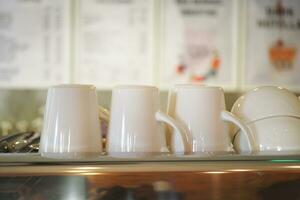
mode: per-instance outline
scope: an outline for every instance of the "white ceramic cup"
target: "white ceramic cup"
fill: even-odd
[[[273,117],[269,117],[261,119],[247,123],[247,125],[251,131],[258,145],[259,149],[258,153],[265,154],[276,154],[292,152],[298,152],[299,155],[300,147],[300,117],[284,116],[275,116]],[[240,130],[237,131],[234,138],[234,143],[235,149],[239,152],[248,152],[249,148],[244,134],[241,134]]]
[[[131,86],[119,86],[114,88],[112,92],[111,117],[110,118],[109,130],[107,138],[107,154],[114,156],[139,156],[154,155],[169,152],[166,143],[166,136],[163,130],[159,125],[159,121],[166,123],[175,129],[179,135],[180,139],[184,145],[184,151],[186,152],[190,151],[189,133],[174,120],[162,112],[160,108],[159,90],[155,87],[147,86],[137,86],[133,85]]]
[[[168,114],[186,126],[190,131],[192,135],[192,152],[195,153],[220,152],[233,152],[233,147],[227,124],[224,122],[231,122],[243,130],[244,133],[251,151],[255,151],[256,147],[253,137],[248,128],[236,117],[225,109],[225,102],[223,89],[219,87],[212,87],[193,84],[187,84],[183,85],[177,85],[169,92]],[[173,151],[180,154],[183,150],[182,142],[179,139],[175,131],[171,138],[171,143],[173,147]]]
[[[257,120],[268,117],[279,116],[291,116],[300,117],[300,102],[296,95],[288,90],[282,87],[270,86],[260,86],[249,91],[238,98],[232,107],[231,112],[241,119],[244,123],[248,123]]]
[[[102,140],[100,128],[99,114],[105,121],[109,118],[106,111],[97,105],[97,97],[96,88],[91,85],[82,85],[69,84],[65,85],[60,85],[49,88],[48,92],[44,117],[44,121],[39,151],[42,156],[57,158],[77,158],[95,156],[99,156],[102,151]]]

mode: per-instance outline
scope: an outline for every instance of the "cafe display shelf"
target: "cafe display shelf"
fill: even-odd
[[[0,199],[15,199],[11,197],[29,196],[31,200],[35,195],[48,197],[44,199],[103,199],[99,196],[104,194],[113,196],[105,199],[118,199],[114,195],[124,193],[134,195],[138,194],[151,199],[157,199],[150,195],[172,194],[176,196],[170,199],[186,200],[199,199],[273,199],[300,199],[300,153],[294,153],[287,155],[241,155],[237,154],[225,155],[190,155],[180,156],[168,155],[148,157],[128,158],[118,158],[107,156],[101,156],[91,159],[58,159],[42,158],[40,154],[28,153],[12,153],[10,154],[0,154]],[[127,199],[140,199],[131,197]],[[157,190],[159,184],[161,188]]]
[[[232,161],[232,165],[236,162],[242,161],[249,162],[263,162],[267,163],[286,162],[288,163],[293,162],[300,162],[300,152],[296,152],[282,153],[278,153],[256,154],[236,154],[232,153],[220,154],[222,153],[215,154],[209,153],[205,154],[187,155],[172,155],[164,154],[166,155],[146,156],[139,156],[135,157],[131,155],[132,156],[113,156],[103,155],[95,156],[91,158],[71,158],[67,159],[42,157],[39,153],[0,153],[0,166],[7,165],[17,165],[29,163],[34,164],[47,164],[51,165],[60,164],[68,164],[72,163],[81,164],[96,164],[100,165],[109,163],[109,164],[136,163],[136,162],[143,163],[151,162],[154,163],[187,163],[187,162],[200,164],[207,162],[228,162]]]

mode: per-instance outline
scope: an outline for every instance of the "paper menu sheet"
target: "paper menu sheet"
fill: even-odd
[[[153,36],[153,0],[81,0],[79,3],[77,31],[77,46],[75,76],[75,81],[82,83],[91,83],[101,87],[110,87],[116,84],[151,84],[153,81],[153,60],[152,56]]]
[[[248,18],[247,27],[246,54],[246,58],[244,74],[246,86],[266,85],[273,85],[271,84],[286,86],[293,88],[300,88],[300,0],[286,0],[282,1],[278,0],[253,0],[247,2],[247,14]]]
[[[202,83],[217,84],[230,87],[234,87],[235,75],[233,57],[234,49],[233,42],[235,29],[234,12],[234,5],[235,1],[229,0],[203,1],[181,0],[166,0],[161,2],[163,7],[162,36],[163,40],[162,65],[160,70],[160,74],[161,85],[166,87],[176,83],[197,82]]]
[[[70,0],[0,0],[0,86],[19,87],[45,87],[54,84],[61,83],[65,83],[69,81],[69,36],[70,22],[69,18],[70,12]]]

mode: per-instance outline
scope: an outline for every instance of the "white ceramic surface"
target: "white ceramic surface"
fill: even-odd
[[[100,125],[98,116],[99,108],[97,102],[96,88],[91,85],[79,85],[71,84],[69,85],[62,85],[51,87],[48,91],[45,114],[44,117],[44,123],[41,137],[40,150],[41,155],[46,157],[65,158],[83,157],[98,155],[102,152],[102,147]]]
[[[294,117],[270,117],[267,118],[248,123],[247,125],[252,132],[257,143],[259,148],[259,152],[264,153],[276,153],[292,151],[300,151],[300,118]],[[238,152],[249,152],[249,147],[245,138],[239,130],[234,138],[234,146]]]
[[[111,115],[109,127],[109,131],[107,141],[107,151],[109,155],[118,156],[135,156],[151,154],[151,155],[169,152],[166,143],[166,137],[162,127],[159,126],[159,122],[164,122],[168,124],[178,131],[185,147],[185,151],[189,151],[189,137],[188,130],[183,129],[177,122],[159,110],[159,91],[156,87],[146,86],[120,86],[114,88],[112,92]]]
[[[243,129],[249,144],[255,151],[255,145],[251,134],[248,130],[246,126],[241,123],[240,120],[230,113],[225,110],[225,102],[223,89],[219,87],[213,87],[190,84],[185,85],[177,85],[169,92],[168,114],[180,122],[189,129],[192,135],[192,153],[211,152],[229,152],[233,151],[230,135],[226,121],[231,122],[242,129]],[[171,142],[173,147],[173,151],[180,154],[183,150],[182,142],[179,140],[177,131],[173,132]]]
[[[235,103],[232,108],[231,112],[247,123],[253,121],[264,118],[268,117],[277,116],[295,116],[300,117],[300,102],[296,95],[286,89],[281,87],[269,86],[263,86],[254,89],[241,96]]]

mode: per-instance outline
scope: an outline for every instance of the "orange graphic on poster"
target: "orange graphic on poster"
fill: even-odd
[[[206,73],[202,75],[196,74],[191,74],[190,77],[190,81],[195,82],[202,82],[209,79],[210,78],[216,75],[221,65],[221,60],[219,56],[218,55],[217,50],[216,52],[214,49],[213,54],[210,64],[210,68],[209,69]],[[178,75],[182,75],[187,71],[188,67],[188,66],[182,63],[176,67],[176,71]]]
[[[291,70],[293,68],[296,55],[297,51],[296,48],[292,47],[286,46],[285,42],[281,39],[278,39],[275,43],[269,50],[269,57],[270,61],[275,68],[276,70],[281,71]],[[284,24],[284,13],[286,12],[286,8],[283,4],[282,0],[278,0],[275,8],[280,24]],[[279,30],[280,35],[282,27],[280,25]]]
[[[294,65],[294,61],[296,56],[297,51],[295,48],[291,47],[286,47],[283,41],[282,40],[278,40],[269,50],[269,54],[270,60],[272,64],[277,70],[281,71],[286,70],[290,70],[292,69]]]

